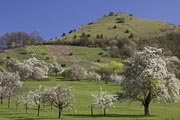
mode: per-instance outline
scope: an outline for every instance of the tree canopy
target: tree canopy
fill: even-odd
[[[152,100],[156,98],[158,100],[162,102],[171,102],[175,101],[175,102],[179,101],[180,80],[176,78],[175,74],[174,74],[172,69],[172,65],[174,62],[178,62],[178,59],[175,57],[169,57],[165,56],[163,51],[164,50],[153,47],[145,47],[142,52],[137,52],[125,62],[126,69],[124,74],[125,78],[122,83],[122,87],[129,99],[133,100],[137,100],[141,101],[144,107],[144,109],[145,115],[149,115],[149,105]]]

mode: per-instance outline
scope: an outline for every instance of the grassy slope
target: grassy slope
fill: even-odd
[[[51,63],[53,61],[53,57],[52,57],[51,53],[49,53],[48,49],[44,46],[28,46],[21,48],[9,49],[4,52],[5,53],[0,53],[0,61],[2,61],[2,60],[6,61],[6,57],[8,57],[8,56],[12,58],[19,59],[17,60],[23,61],[23,60],[28,58],[35,57],[39,59],[39,60],[43,60],[46,58],[44,57],[49,56],[50,59],[49,60],[45,60],[47,63]],[[43,55],[45,52],[47,55]]]
[[[180,104],[169,104],[165,105],[157,103],[151,103],[150,109],[152,116],[148,117],[144,117],[143,114],[143,108],[139,102],[133,102],[130,104],[126,101],[121,102],[116,104],[115,107],[109,109],[107,113],[107,117],[103,117],[102,115],[103,111],[100,109],[95,109],[94,114],[96,115],[93,117],[90,116],[90,109],[88,106],[92,99],[91,95],[96,94],[99,90],[100,86],[109,93],[114,93],[118,91],[120,86],[112,83],[106,84],[103,82],[90,81],[92,82],[86,80],[78,81],[71,81],[65,80],[60,77],[52,77],[47,81],[33,81],[25,82],[23,87],[21,91],[27,91],[32,90],[38,87],[38,85],[49,86],[53,86],[57,84],[57,83],[62,84],[71,88],[72,88],[75,99],[74,105],[77,111],[76,115],[72,110],[66,109],[63,112],[63,120],[117,120],[156,120],[175,119],[179,119],[180,117],[180,113],[179,115],[180,110],[178,106],[180,106]],[[28,120],[26,119],[33,120],[39,119],[48,120],[57,119],[57,114],[58,112],[56,108],[50,111],[50,107],[46,105],[42,107],[40,113],[40,118],[36,117],[36,108],[34,107],[31,108],[26,116],[24,106],[20,105],[17,112],[15,109],[15,99],[13,99],[11,109],[9,110],[8,111],[7,106],[6,100],[5,98],[3,105],[0,105],[0,120],[13,120],[11,119],[20,120]]]
[[[100,19],[95,22],[92,23],[94,24],[86,25],[82,26],[81,28],[64,37],[63,37],[59,39],[66,40],[72,40],[74,35],[79,36],[84,32],[84,33],[89,34],[91,35],[90,39],[92,39],[96,38],[96,35],[99,34],[103,34],[104,38],[111,39],[116,38],[114,37],[121,38],[128,38],[128,36],[132,33],[134,34],[136,39],[138,40],[140,38],[150,38],[158,35],[162,35],[168,32],[176,31],[180,28],[176,26],[166,22],[151,20],[146,20],[125,14],[118,14],[116,15],[110,16],[106,16]],[[125,23],[116,23],[116,18],[121,18],[121,17],[125,18]],[[125,33],[125,30],[129,29],[130,33]],[[117,27],[116,29],[112,29],[112,28],[115,24]]]
[[[81,62],[77,64],[80,64],[86,67],[93,66],[91,65],[97,64],[96,60],[99,59],[102,61],[99,63],[106,63],[112,60],[114,60],[119,62],[122,60],[119,58],[111,58],[108,52],[109,51],[105,51],[100,48],[92,48],[84,47],[70,46],[69,46],[71,50],[72,48],[73,53],[79,57],[80,57],[81,61]],[[52,55],[49,50],[48,50],[46,46],[27,46],[24,48],[18,48],[6,50],[6,52],[4,53],[0,53],[0,61],[4,59],[4,62],[7,56],[10,56],[12,58],[19,58],[17,59],[21,61],[23,60],[31,57],[35,57],[39,59],[40,60],[44,60],[45,56],[49,56],[50,59],[49,60],[45,60],[45,62],[50,63],[52,63],[54,60]],[[101,52],[108,56],[102,57],[97,54]],[[64,63],[64,61],[58,61],[56,62],[63,63]],[[48,55],[43,55],[43,53],[45,53]],[[68,62],[67,64],[73,64],[69,62]],[[25,52],[27,54],[21,54]],[[31,52],[32,54],[29,53]]]
[[[89,67],[95,64],[97,64],[97,59],[99,59],[102,61],[99,63],[106,63],[112,61],[112,60],[120,62],[122,60],[119,58],[114,58],[110,57],[108,51],[105,51],[100,48],[96,48],[82,47],[74,46],[70,46],[71,48],[75,53],[77,55],[81,58],[81,60],[80,64],[86,66],[84,67]],[[102,57],[97,54],[101,52],[103,52],[104,55],[108,55],[104,57]]]

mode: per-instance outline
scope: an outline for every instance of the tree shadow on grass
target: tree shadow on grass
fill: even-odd
[[[115,117],[120,118],[141,118],[152,117],[156,117],[156,115],[145,116],[143,115],[137,115],[123,114],[108,114],[105,116],[102,114],[96,114],[92,116],[89,114],[66,114],[66,116],[70,116],[82,118],[87,118],[91,117],[95,118],[100,117],[107,117],[107,118],[109,117],[113,118],[111,117],[117,118]]]

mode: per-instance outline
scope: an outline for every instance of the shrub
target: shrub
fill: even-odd
[[[121,17],[122,18],[116,18],[116,23],[125,23],[125,18]]]
[[[64,33],[60,36],[63,37],[67,35]]]
[[[132,32],[128,37],[129,38],[133,38],[134,36]]]
[[[128,15],[132,17],[133,15],[134,14],[130,14]]]
[[[89,72],[87,75],[87,79],[99,81],[101,80],[101,76],[98,74],[94,72]]]
[[[86,37],[91,37],[91,35],[89,34],[87,34]]]
[[[117,27],[115,24],[112,28],[112,29],[116,29]]]
[[[127,28],[124,32],[125,33],[129,33],[130,32]]]
[[[77,65],[73,65],[71,68],[64,71],[63,74],[64,77],[71,78],[73,80],[79,80],[85,78],[87,74],[86,70],[82,67]]]
[[[88,23],[88,25],[90,25],[94,23],[95,22],[92,22]]]
[[[109,12],[108,16],[114,16],[116,14],[113,12]]]

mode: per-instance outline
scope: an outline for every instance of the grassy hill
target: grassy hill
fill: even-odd
[[[109,15],[103,17],[103,18],[96,20],[98,21],[88,23],[87,25],[84,25],[80,28],[76,30],[73,30],[69,31],[69,34],[59,38],[53,40],[50,42],[61,41],[71,41],[74,39],[78,39],[81,37],[82,33],[85,33],[87,35],[88,39],[96,39],[97,37],[97,35],[103,35],[103,38],[106,39],[115,39],[113,38],[122,39],[128,39],[130,38],[134,40],[144,39],[151,38],[164,35],[168,33],[175,32],[179,31],[180,29],[178,26],[171,24],[167,22],[158,21],[154,20],[146,20],[136,17],[131,14],[113,13],[109,13]]]
[[[74,63],[82,65],[85,67],[87,67],[91,66],[95,64],[102,63],[106,63],[113,60],[116,61],[121,61],[121,59],[119,58],[113,58],[111,57],[109,52],[104,50],[100,48],[92,48],[84,47],[72,46],[54,45],[50,46],[38,45],[36,46],[29,46],[18,48],[11,49],[5,50],[5,52],[0,53],[0,66],[4,66],[6,65],[7,57],[8,57],[22,61],[25,59],[33,57],[35,57],[40,60],[44,60],[45,62],[49,64],[55,61],[61,64],[62,63],[64,63],[68,65],[74,64]],[[103,53],[103,55],[99,55],[99,53]],[[98,59],[100,59],[100,62],[97,62]],[[71,53],[74,55],[69,55]],[[50,48],[54,48],[55,49],[50,49]],[[4,64],[2,63],[3,61],[4,63]]]

